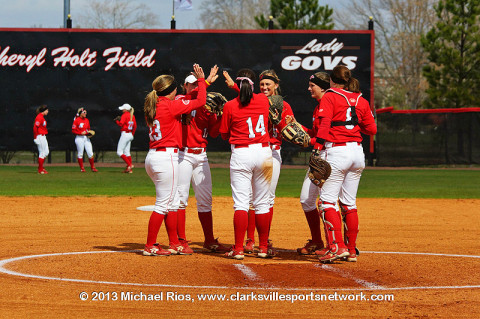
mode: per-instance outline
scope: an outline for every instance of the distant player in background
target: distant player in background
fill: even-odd
[[[72,133],[76,135],[75,142],[77,150],[77,157],[78,163],[80,167],[81,172],[85,172],[83,157],[84,151],[86,151],[89,161],[92,172],[98,172],[94,164],[94,158],[93,147],[89,137],[88,136],[88,132],[90,129],[90,123],[86,116],[87,116],[87,111],[82,107],[77,110],[72,127]]]
[[[44,162],[49,153],[49,149],[47,140],[46,135],[48,134],[47,125],[45,118],[49,111],[47,105],[40,105],[36,110],[37,115],[35,119],[33,128],[34,142],[37,146],[39,155],[38,156],[38,173],[41,174],[49,174],[44,168]]]
[[[121,127],[121,135],[117,147],[117,155],[123,159],[127,166],[123,173],[132,173],[133,166],[130,151],[131,146],[137,126],[136,120],[134,114],[134,109],[128,104],[124,104],[118,108],[122,111],[122,116],[115,119],[116,124]]]
[[[237,74],[236,82],[240,90],[239,96],[225,104],[220,128],[220,132],[223,139],[228,139],[231,145],[232,152],[230,162],[230,173],[232,192],[234,203],[234,222],[235,244],[225,256],[237,259],[244,259],[243,243],[247,229],[249,204],[251,199],[256,211],[256,225],[259,235],[259,248],[258,257],[263,258],[273,257],[268,248],[268,239],[270,227],[269,205],[271,176],[272,176],[272,152],[269,142],[270,138],[267,131],[268,127],[269,103],[268,98],[263,94],[254,94],[255,73],[249,69],[242,69]]]
[[[156,193],[155,207],[150,217],[148,228],[147,240],[143,254],[147,256],[164,256],[172,254],[192,254],[191,250],[186,249],[178,239],[177,230],[177,211],[179,206],[178,185],[178,151],[182,143],[181,138],[182,127],[181,120],[181,115],[204,106],[206,102],[206,87],[203,70],[199,65],[194,64],[194,74],[198,81],[198,94],[197,99],[187,100],[174,100],[177,90],[177,83],[172,75],[162,75],[156,78],[152,84],[153,90],[146,96],[144,105],[145,119],[149,129],[149,151],[145,160],[145,169],[155,185]],[[164,219],[169,239],[169,249],[165,250],[156,243],[158,232]]]
[[[358,215],[356,203],[356,196],[361,175],[365,166],[365,157],[361,143],[362,139],[361,133],[369,135],[376,135],[377,127],[369,103],[361,95],[358,80],[352,77],[351,72],[346,66],[338,65],[332,71],[330,77],[331,88],[324,95],[315,116],[320,119],[313,152],[318,152],[323,149],[325,158],[331,166],[331,174],[323,186],[320,195],[321,201],[322,217],[324,221],[328,246],[328,252],[319,256],[319,261],[325,263],[331,262],[340,258],[353,262],[357,261],[356,248],[356,241],[358,233]],[[338,210],[340,210],[344,221],[344,239],[342,235],[342,221]]]
[[[204,234],[204,242],[203,247],[213,252],[228,252],[227,248],[218,242],[213,233],[212,198],[212,182],[210,168],[207,156],[206,149],[208,142],[207,137],[209,135],[215,138],[219,135],[220,118],[215,114],[209,112],[203,107],[182,115],[182,146],[179,153],[179,173],[178,187],[180,203],[177,215],[177,230],[179,239],[183,246],[187,249],[188,245],[186,238],[186,208],[188,204],[190,185],[191,183],[195,193],[198,215]],[[177,95],[175,99],[189,100],[197,97],[198,93],[198,79],[192,74],[187,76],[184,82],[185,95]],[[209,75],[206,80],[207,85],[212,84],[218,77],[217,72],[219,68],[215,65],[211,70]]]

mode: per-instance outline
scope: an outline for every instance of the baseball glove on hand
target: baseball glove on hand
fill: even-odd
[[[95,131],[93,130],[88,130],[86,136],[89,138],[93,137],[95,135]]]
[[[309,169],[308,176],[312,183],[321,188],[330,175],[331,173],[331,167],[329,163],[320,157],[320,151],[316,150],[313,150],[309,161]]]
[[[227,99],[221,94],[217,92],[209,92],[208,94],[207,92],[207,97],[206,101],[205,108],[208,112],[215,114],[220,117],[223,113],[223,109],[224,105],[227,101]]]
[[[269,111],[269,118],[270,122],[274,125],[278,125],[282,119],[283,105],[283,100],[282,96],[278,95],[272,95],[268,97],[268,98],[270,106]]]
[[[283,138],[287,141],[291,143],[302,147],[306,147],[310,146],[310,137],[307,133],[299,123],[295,121],[292,121],[289,123],[282,129],[281,134]]]

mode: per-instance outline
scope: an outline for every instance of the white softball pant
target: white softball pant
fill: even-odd
[[[178,187],[180,204],[179,208],[184,209],[188,206],[188,202],[190,186],[191,182],[194,191],[197,204],[197,211],[201,213],[204,212],[210,212],[212,209],[212,186],[211,173],[207,156],[205,151],[199,154],[189,153],[187,148],[185,148],[185,152],[179,152],[179,164],[178,168],[180,173],[178,180]]]
[[[88,158],[92,158],[93,156],[93,148],[92,144],[90,140],[87,136],[81,135],[77,135],[75,139],[75,143],[77,148],[77,158],[83,158],[84,151],[84,149],[87,154]]]
[[[234,211],[240,210],[249,211],[249,206],[250,198],[252,198],[252,203],[255,208],[255,214],[264,214],[269,212],[270,187],[271,183],[273,161],[272,160],[272,151],[270,147],[264,147],[260,144],[253,144],[248,147],[236,148],[232,145],[232,152],[230,162],[230,174],[232,191],[232,195],[234,202]]]
[[[131,154],[130,155],[131,142],[132,142],[134,138],[132,132],[128,133],[122,130],[121,134],[117,147],[117,155],[120,156],[124,155],[126,156],[130,156]]]
[[[34,143],[36,144],[38,148],[39,158],[45,158],[48,156],[49,152],[49,148],[47,140],[45,135],[38,135],[36,139],[34,139]]]
[[[272,155],[273,167],[271,183],[270,187],[270,191],[269,206],[273,207],[274,203],[276,188],[278,184],[280,173],[280,172],[282,161],[280,150],[280,149],[281,148],[272,150]]]
[[[356,196],[361,175],[365,167],[365,158],[362,145],[355,142],[350,142],[345,146],[340,146],[332,147],[332,143],[325,143],[325,158],[329,163],[332,169],[331,174],[323,186],[320,197],[322,202],[335,203],[335,209],[338,211],[337,199],[351,209],[356,209]]]
[[[168,148],[164,151],[149,150],[145,160],[145,168],[147,173],[155,185],[156,193],[156,199],[154,211],[161,214],[168,214],[168,211],[173,211],[178,209],[179,205],[178,188],[178,153],[176,148]]]
[[[305,212],[309,212],[315,210],[317,206],[317,198],[319,197],[320,193],[320,188],[313,184],[309,178],[308,175],[308,171],[307,171],[302,187],[300,197],[300,201],[302,208]]]

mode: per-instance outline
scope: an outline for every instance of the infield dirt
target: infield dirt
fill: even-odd
[[[360,230],[358,244],[361,253],[356,263],[338,262],[323,267],[313,256],[298,256],[294,249],[303,246],[310,235],[298,198],[276,198],[271,237],[280,255],[268,260],[248,256],[241,262],[218,255],[202,250],[203,236],[195,208],[195,199],[191,197],[187,214],[187,235],[196,254],[189,256],[147,257],[141,255],[145,239],[150,212],[137,210],[138,206],[153,205],[154,197],[1,197],[0,262],[17,257],[48,254],[83,252],[87,253],[41,256],[4,263],[3,270],[34,276],[27,277],[0,272],[0,318],[88,317],[117,318],[141,317],[172,318],[251,318],[308,318],[329,316],[370,318],[441,317],[480,317],[480,220],[479,216],[480,200],[412,199],[359,199]],[[359,300],[353,301],[315,301],[299,300],[295,302],[275,300],[219,301],[200,301],[198,294],[218,294],[252,296],[262,294],[274,297],[276,293],[304,298],[310,294],[357,296],[395,298],[388,301]],[[228,197],[214,197],[214,233],[223,244],[233,244],[233,200]],[[121,292],[125,295],[163,295],[162,301],[119,300]],[[168,242],[164,224],[157,239],[164,245]],[[83,292],[88,293],[88,300],[82,301],[79,296]],[[165,301],[167,293],[173,298]],[[189,296],[195,301],[185,300]]]

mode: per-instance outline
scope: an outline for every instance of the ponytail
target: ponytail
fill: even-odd
[[[153,90],[146,96],[145,100],[144,107],[145,118],[147,125],[151,127],[153,124],[153,120],[155,119],[156,113],[156,104],[158,97],[156,91],[157,90]]]
[[[130,121],[134,120],[133,119],[134,109],[132,106],[129,112],[130,114]]]
[[[351,77],[348,81],[346,86],[346,90],[349,91],[356,93],[360,93],[360,86],[359,81],[355,78]]]
[[[248,105],[253,97],[255,74],[252,70],[248,69],[242,69],[238,71],[236,81],[237,79],[237,84],[240,88],[239,97],[241,105],[244,106]]]

